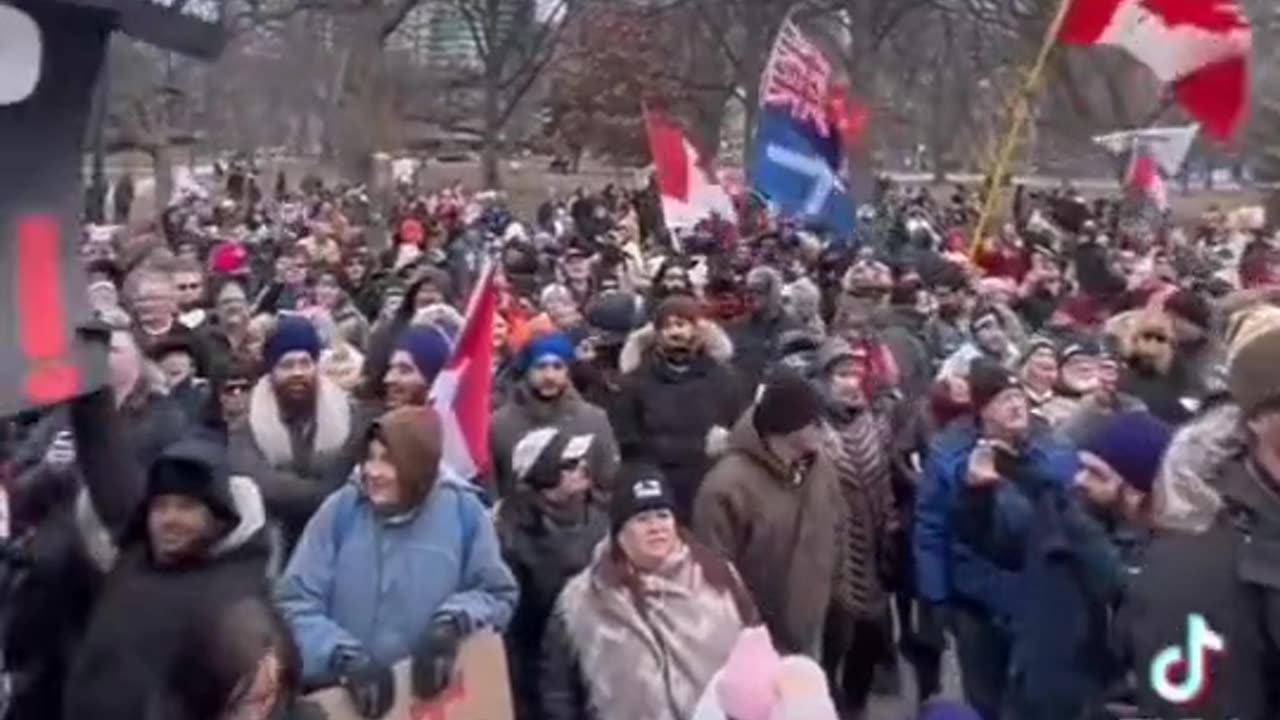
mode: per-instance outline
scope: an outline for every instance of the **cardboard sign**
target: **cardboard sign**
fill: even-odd
[[[395,666],[396,701],[384,720],[513,720],[511,693],[504,646],[500,636],[488,631],[481,631],[470,636],[461,645],[453,683],[437,697],[425,702],[413,698],[410,693],[409,660]],[[315,693],[305,698],[321,707],[329,720],[364,720],[353,708],[345,689],[333,688]]]

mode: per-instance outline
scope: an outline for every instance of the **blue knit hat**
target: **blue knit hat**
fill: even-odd
[[[972,708],[964,702],[940,700],[926,704],[920,713],[920,720],[981,720],[979,714]]]
[[[1092,453],[1107,463],[1130,486],[1145,493],[1150,492],[1163,457],[1172,439],[1172,427],[1145,411],[1119,413],[1110,417],[1082,444],[1081,449]]]
[[[452,353],[451,343],[443,331],[433,325],[414,325],[404,329],[397,338],[394,350],[407,352],[412,358],[415,366],[424,379],[427,385],[431,384],[448,361]]]
[[[315,327],[307,318],[297,315],[286,315],[279,318],[275,330],[265,344],[263,354],[267,368],[273,368],[284,355],[293,352],[305,352],[314,360],[318,359],[321,349],[321,340]]]
[[[562,333],[557,332],[538,336],[532,339],[525,347],[521,354],[518,370],[522,374],[527,372],[541,362],[548,358],[552,358],[560,361],[567,365],[573,362],[575,355],[575,349],[570,340]]]

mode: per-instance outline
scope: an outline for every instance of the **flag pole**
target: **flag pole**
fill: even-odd
[[[1073,0],[1059,0],[1056,12],[1048,28],[1035,61],[1019,89],[1008,131],[999,150],[978,218],[972,233],[969,252],[971,257],[976,256],[995,210],[995,206],[1003,185],[1004,176],[1024,127],[1029,118],[1032,98],[1036,94],[1040,78],[1043,74]]]

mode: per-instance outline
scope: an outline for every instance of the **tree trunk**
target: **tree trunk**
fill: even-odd
[[[486,189],[496,189],[501,187],[501,175],[499,165],[501,122],[500,93],[498,72],[500,68],[486,68],[484,81],[483,114],[482,180]]]
[[[382,89],[382,51],[381,18],[378,12],[367,11],[353,20],[354,35],[342,76],[338,101],[339,130],[336,150],[340,167],[346,178],[356,183],[367,184],[372,176],[372,157],[377,148],[377,130]]]
[[[154,205],[156,213],[161,213],[168,206],[173,194],[173,165],[172,148],[167,141],[167,137],[161,139],[149,151],[153,167],[154,185]]]

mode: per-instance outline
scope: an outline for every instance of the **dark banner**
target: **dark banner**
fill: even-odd
[[[211,59],[220,53],[226,41],[223,12],[225,5],[224,0],[62,0],[71,4],[110,11],[115,14],[117,26],[127,34],[159,47],[188,55]]]
[[[106,385],[105,353],[77,336],[76,328],[90,318],[85,276],[78,253],[82,204],[79,179],[83,144],[91,100],[111,32],[119,27],[144,40],[187,54],[215,55],[223,42],[221,0],[77,0],[73,3],[44,0],[0,0],[0,189],[0,291],[5,311],[0,313],[0,416],[65,400]]]
[[[3,8],[13,21],[15,9],[34,22],[39,65],[34,88],[25,98],[9,96],[0,101],[0,249],[0,282],[7,312],[0,313],[0,367],[6,382],[0,384],[0,414],[6,415],[32,407],[60,401],[102,386],[107,378],[102,350],[88,347],[76,336],[75,327],[89,318],[85,279],[78,256],[79,218],[82,205],[79,184],[82,145],[90,101],[111,28],[101,14],[55,3],[17,3]],[[10,38],[30,47],[31,37]],[[0,73],[11,76],[15,68],[0,68]]]

